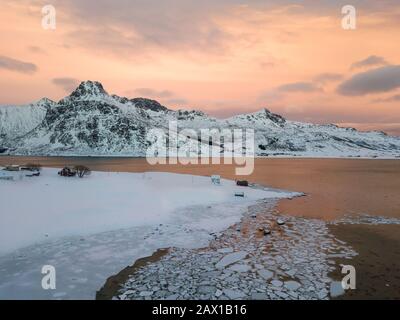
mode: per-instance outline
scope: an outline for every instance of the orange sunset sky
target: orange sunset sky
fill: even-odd
[[[365,130],[381,130],[400,136],[400,0],[299,1],[177,0],[46,0],[0,0],[0,105],[28,104],[45,96],[56,101],[67,95],[83,80],[99,80],[108,92],[131,98],[141,96],[156,99],[169,108],[199,109],[217,117],[226,117],[234,114],[255,111],[265,107],[290,119],[316,123],[333,123]],[[344,30],[341,25],[343,5],[352,4],[357,10],[356,30]],[[56,10],[56,30],[42,29],[42,6],[52,4]]]

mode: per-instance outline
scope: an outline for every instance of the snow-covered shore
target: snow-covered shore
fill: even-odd
[[[45,168],[40,177],[11,181],[0,181],[0,201],[2,209],[0,228],[0,298],[68,298],[93,299],[96,290],[104,283],[105,279],[141,257],[149,255],[158,248],[173,246],[187,248],[205,247],[214,234],[239,221],[250,205],[261,199],[275,199],[295,196],[295,193],[276,190],[237,187],[234,181],[222,180],[221,186],[212,185],[209,177],[164,173],[117,173],[95,172],[88,178],[64,178],[57,175],[57,170]],[[57,272],[57,290],[43,290],[40,285],[41,267],[46,264],[55,265]],[[245,198],[234,197],[234,192],[240,190],[245,192]]]

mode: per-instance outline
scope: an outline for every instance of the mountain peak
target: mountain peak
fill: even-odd
[[[282,124],[286,122],[285,118],[278,114],[276,114],[270,111],[269,109],[265,108],[258,112],[258,114],[260,114],[264,116],[270,120],[278,124]]]
[[[249,120],[253,121],[254,119],[271,121],[275,123],[280,126],[282,126],[286,121],[286,119],[280,115],[272,112],[268,109],[264,108],[260,110],[252,113],[247,114],[243,114],[233,117],[234,118],[240,118]]]
[[[39,105],[46,104],[55,104],[55,101],[52,100],[46,97],[44,97],[42,98],[35,103],[37,104],[41,104]]]
[[[88,80],[89,81],[84,81],[79,84],[79,85],[69,96],[70,99],[84,99],[108,95],[108,93],[104,90],[103,86],[100,82],[96,81],[92,81]]]

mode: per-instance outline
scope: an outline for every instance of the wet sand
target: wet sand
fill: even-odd
[[[159,249],[148,257],[144,257],[135,261],[135,263],[131,266],[129,266],[122,270],[117,274],[112,276],[107,279],[104,285],[100,290],[96,292],[96,300],[111,300],[117,293],[122,286],[128,279],[132,275],[140,268],[145,266],[150,263],[157,261],[161,258],[168,253],[169,249]]]
[[[349,264],[354,266],[356,270],[356,290],[347,290],[344,295],[337,298],[338,299],[400,299],[400,225],[357,225],[341,224],[339,225],[331,225],[330,230],[336,237],[350,244],[359,255],[348,260],[339,258],[335,259],[337,267],[341,264]],[[343,276],[340,271],[340,266],[336,271],[331,273],[331,277],[337,280],[341,280]]]

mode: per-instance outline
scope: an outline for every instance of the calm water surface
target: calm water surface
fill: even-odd
[[[400,217],[400,160],[334,159],[290,159],[255,159],[255,169],[252,175],[238,178],[267,186],[306,193],[307,197],[280,201],[278,208],[280,212],[293,215],[320,218],[328,220],[347,214],[367,214],[394,217]],[[35,162],[47,167],[60,167],[67,165],[83,164],[88,166],[93,170],[105,171],[126,172],[164,171],[208,176],[214,174],[219,174],[224,178],[237,179],[234,165],[149,165],[145,159],[139,158],[49,157],[14,157],[2,156],[0,160],[0,165],[13,164],[24,164],[28,162]]]

